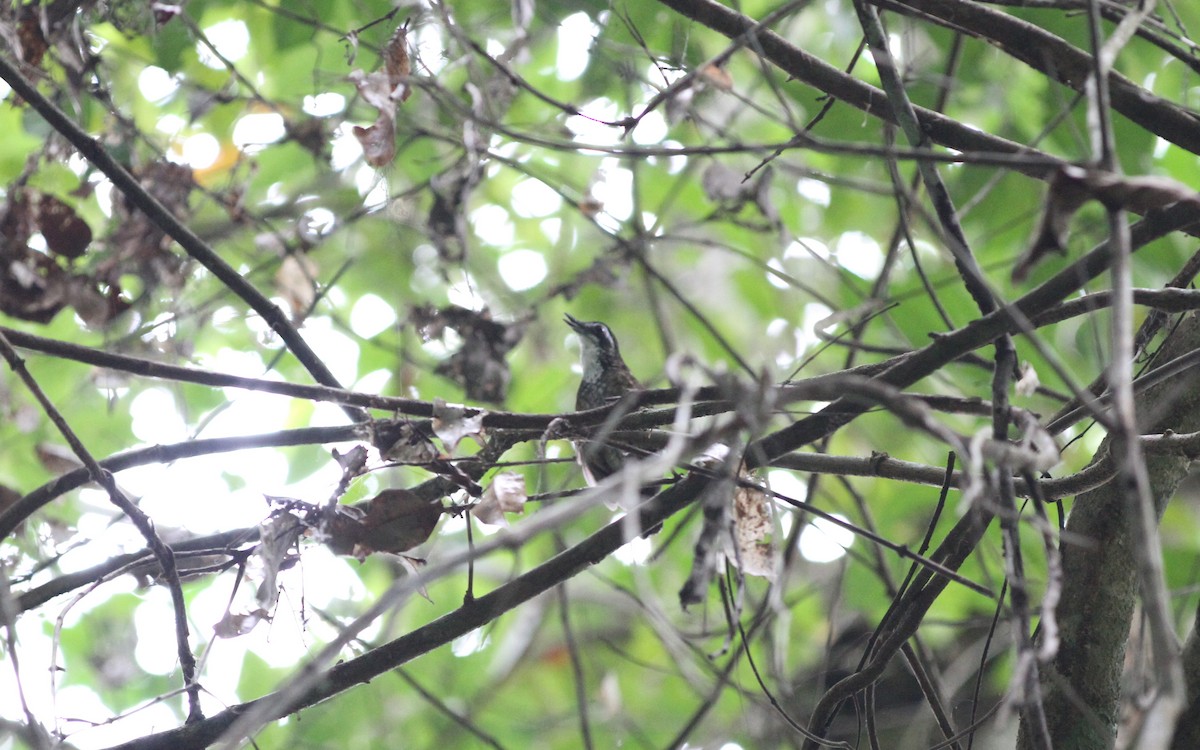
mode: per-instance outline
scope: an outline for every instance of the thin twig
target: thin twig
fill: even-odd
[[[14,91],[40,114],[46,122],[72,144],[81,155],[103,172],[124,195],[188,253],[263,318],[319,384],[336,388],[342,387],[332,373],[288,320],[286,314],[253,286],[150,193],[95,139],[86,133],[24,77],[13,63],[0,54],[0,76]],[[357,407],[345,406],[344,411],[352,421],[363,422],[369,417]]]
[[[128,516],[142,535],[160,563],[172,599],[177,650],[189,703],[187,722],[199,721],[204,717],[199,702],[200,688],[196,680],[195,659],[190,649],[186,607],[173,552],[159,537],[150,518],[127,498],[117,485],[112,474],[100,466],[29,372],[4,335],[0,332],[0,353],[34,396],[47,416],[60,432],[74,453],[85,466],[90,478],[104,488],[113,504]]]

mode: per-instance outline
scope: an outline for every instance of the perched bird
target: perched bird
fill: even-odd
[[[609,327],[601,322],[582,322],[566,314],[565,321],[578,334],[581,344],[582,375],[576,398],[575,410],[586,410],[608,405],[627,393],[641,387],[622,358],[617,341]],[[619,471],[625,460],[627,453],[601,442],[583,441],[575,445],[588,482],[593,484]]]

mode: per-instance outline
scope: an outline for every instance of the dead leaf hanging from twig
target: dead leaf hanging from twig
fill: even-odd
[[[406,101],[411,95],[411,88],[408,83],[411,67],[407,44],[407,20],[396,29],[382,52],[383,68],[368,74],[358,68],[350,73],[349,80],[354,84],[365,101],[379,112],[374,124],[368,127],[355,126],[353,132],[362,145],[366,162],[377,169],[393,162],[395,155],[395,118],[397,105]]]
[[[1030,247],[1016,263],[1012,272],[1012,280],[1019,283],[1027,277],[1030,270],[1049,252],[1063,253],[1066,249],[1071,218],[1090,200],[1097,200],[1109,209],[1127,209],[1140,213],[1160,208],[1185,200],[1200,205],[1200,193],[1175,180],[1159,176],[1144,176],[1128,177],[1114,173],[1072,165],[1064,165],[1055,172],[1049,183],[1045,207]]]
[[[486,524],[494,525],[506,523],[504,513],[522,513],[527,498],[525,480],[522,475],[514,472],[503,472],[495,475],[491,483],[484,490],[481,501],[473,509],[473,513],[477,519]]]
[[[472,437],[479,445],[484,445],[485,437],[482,422],[488,411],[480,409],[470,409],[461,405],[451,405],[439,398],[434,398],[432,428],[442,442],[448,454],[453,455],[460,441],[465,437]]]
[[[421,544],[429,538],[443,512],[442,504],[429,501],[406,489],[390,489],[382,492],[367,503],[365,513],[356,508],[338,507],[335,514],[326,525],[327,544],[335,553],[352,555],[360,560],[375,552],[399,554]]]
[[[773,532],[771,500],[759,488],[740,485],[735,492],[733,508],[734,532],[733,544],[737,547],[726,552],[727,558],[745,574],[764,577],[774,581],[776,574],[776,548],[771,539]]]

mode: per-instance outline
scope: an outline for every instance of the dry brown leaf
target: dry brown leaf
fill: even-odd
[[[697,76],[704,81],[716,89],[727,92],[732,91],[734,83],[732,77],[726,69],[717,65],[711,63],[704,66],[697,71]]]
[[[486,487],[481,500],[473,509],[474,516],[482,522],[492,525],[506,524],[504,513],[522,513],[527,497],[524,475],[513,472],[503,472],[495,475],[491,484]]]
[[[427,541],[444,511],[440,503],[430,502],[405,489],[390,489],[382,492],[367,503],[365,512],[339,506],[337,513],[327,527],[327,544],[336,554],[349,554],[361,560],[374,552],[401,553]]]
[[[392,97],[403,103],[411,96],[411,88],[407,84],[407,80],[411,72],[411,64],[408,51],[407,38],[407,20],[396,29],[386,46],[383,53],[388,79],[393,91]]]
[[[734,492],[734,540],[737,546],[736,554],[727,554],[730,561],[739,566],[744,574],[775,579],[775,546],[769,539],[773,531],[771,500],[761,490],[742,485]]]
[[[485,438],[482,422],[487,412],[481,409],[470,409],[461,405],[451,405],[439,398],[434,398],[433,409],[432,428],[443,444],[448,454],[453,455],[460,441],[469,436],[482,446]]]
[[[285,511],[276,511],[259,525],[260,542],[255,552],[262,566],[262,581],[257,592],[257,601],[260,608],[267,611],[273,609],[278,599],[278,574],[295,563],[297,557],[293,553],[305,528],[292,513]],[[268,503],[276,500],[268,497]]]
[[[395,159],[395,135],[394,120],[386,120],[381,116],[374,125],[368,127],[354,126],[353,132],[363,149],[365,159],[370,166],[378,168],[388,165]]]
[[[265,610],[258,609],[252,612],[235,614],[229,611],[213,628],[214,635],[219,638],[231,638],[241,636],[251,632],[259,622],[269,619],[268,614]]]
[[[275,286],[277,291],[287,302],[293,322],[302,320],[307,314],[316,298],[317,290],[315,281],[319,268],[315,261],[306,254],[292,253],[285,256],[275,275]]]
[[[80,258],[90,245],[93,235],[89,225],[77,214],[73,208],[54,196],[42,193],[37,199],[36,208],[36,219],[38,228],[45,240],[49,251],[59,256],[72,259]]]
[[[352,71],[349,78],[365,101],[379,112],[374,124],[368,127],[355,126],[352,131],[362,146],[366,162],[377,169],[391,163],[395,156],[395,112],[397,104],[405,101],[411,96],[411,88],[407,82],[412,68],[407,48],[407,22],[396,29],[382,53],[384,68],[368,74],[361,70]]]
[[[1050,252],[1065,252],[1069,233],[1069,224],[1072,217],[1089,200],[1097,200],[1109,209],[1129,209],[1142,213],[1186,200],[1200,205],[1200,194],[1183,183],[1162,176],[1140,176],[1128,177],[1110,172],[1071,165],[1063,165],[1050,178],[1044,210],[1030,246],[1014,266],[1011,277],[1014,282],[1022,282],[1034,266]]]
[[[599,214],[603,209],[604,205],[602,201],[590,195],[580,200],[577,205],[581,213],[588,218],[592,218]]]

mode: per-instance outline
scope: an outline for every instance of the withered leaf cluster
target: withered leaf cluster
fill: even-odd
[[[505,356],[522,339],[526,326],[525,322],[502,323],[493,319],[487,310],[477,312],[459,307],[452,306],[444,308],[421,307],[411,310],[409,320],[425,340],[440,338],[447,328],[456,331],[462,339],[462,346],[436,368],[436,372],[460,385],[471,400],[499,403],[505,399],[511,375]]]

